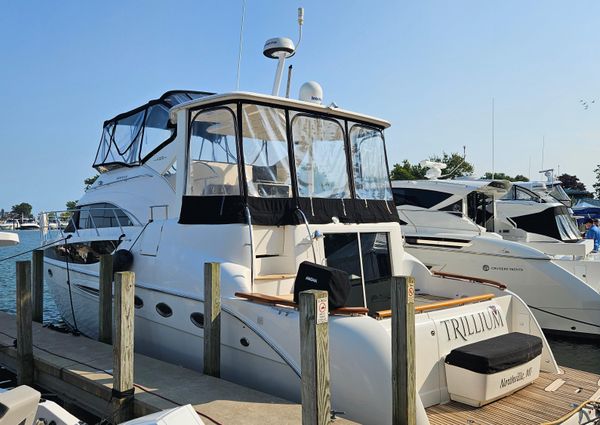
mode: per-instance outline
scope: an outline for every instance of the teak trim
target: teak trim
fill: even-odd
[[[415,313],[417,313],[444,308],[453,307],[462,305],[472,303],[487,301],[495,297],[493,293],[468,297],[437,302],[418,306],[415,306]],[[391,310],[384,310],[376,312],[376,318],[384,318],[391,317]]]
[[[285,299],[281,297],[258,293],[248,293],[236,292],[235,297],[243,298],[247,300],[270,305],[278,305],[295,308],[299,305],[290,300]],[[329,314],[336,315],[359,315],[368,314],[368,308],[362,307],[343,307],[331,310]]]

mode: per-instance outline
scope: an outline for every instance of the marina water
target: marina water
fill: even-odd
[[[27,250],[27,253],[6,261],[0,261],[0,310],[15,314],[15,296],[16,292],[15,279],[16,261],[27,261],[32,259],[30,251],[40,246],[40,236],[38,231],[17,231],[20,239],[20,244],[12,247],[5,247],[0,250],[0,260]],[[557,361],[561,365],[600,374],[600,341],[593,341],[552,336],[547,338],[552,348]],[[44,291],[44,323],[59,323],[61,318],[50,294],[45,286]]]

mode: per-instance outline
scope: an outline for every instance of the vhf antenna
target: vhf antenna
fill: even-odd
[[[293,56],[296,51],[296,47],[291,39],[283,37],[279,37],[275,38],[272,38],[266,41],[264,46],[263,53],[266,57],[278,60],[278,64],[272,91],[272,96],[278,96],[280,87],[281,79],[285,62],[285,59]],[[302,38],[302,27],[304,20],[304,12],[303,8],[298,8],[299,39],[297,43],[298,47]]]

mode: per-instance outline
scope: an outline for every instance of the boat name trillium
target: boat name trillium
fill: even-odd
[[[470,336],[486,332],[504,326],[501,311],[495,306],[489,306],[487,310],[474,313],[456,318],[452,318],[440,321],[444,324],[447,333],[448,341],[460,339],[467,342]]]

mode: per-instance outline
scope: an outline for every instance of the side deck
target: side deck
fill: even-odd
[[[565,374],[554,374],[546,372],[541,372],[539,377],[535,382],[511,395],[488,405],[478,408],[472,407],[456,402],[451,402],[431,407],[426,409],[431,425],[466,424],[501,425],[509,424],[536,425],[546,422],[554,421],[568,414],[580,404],[588,400],[600,400],[600,376],[595,374],[568,368],[561,367]]]

